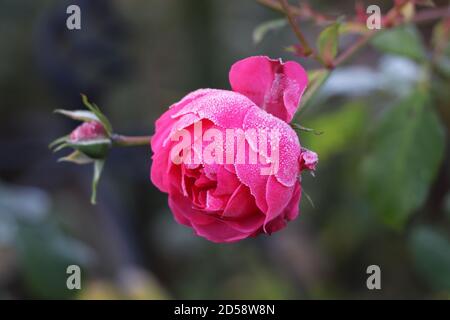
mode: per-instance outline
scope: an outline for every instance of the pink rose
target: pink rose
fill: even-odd
[[[314,169],[318,159],[315,153],[301,148],[297,135],[287,122],[291,121],[307,84],[307,74],[301,66],[294,62],[284,63],[261,56],[244,59],[234,64],[230,72],[230,81],[233,91],[210,89],[201,89],[191,93],[173,105],[156,122],[156,130],[151,142],[153,153],[151,172],[151,181],[162,191],[168,193],[170,207],[177,222],[192,228],[196,234],[214,242],[232,242],[263,233],[271,233],[281,229],[298,216],[301,193],[300,172],[304,169]],[[229,132],[237,134],[228,140]]]

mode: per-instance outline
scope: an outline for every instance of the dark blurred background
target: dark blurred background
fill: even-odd
[[[313,299],[446,298],[450,298],[450,255],[449,232],[450,207],[448,162],[448,78],[427,80],[436,82],[435,99],[440,116],[431,123],[432,128],[420,127],[419,132],[436,132],[430,138],[421,136],[432,152],[439,149],[427,179],[404,182],[414,184],[413,188],[403,187],[402,175],[383,184],[365,171],[386,172],[392,177],[389,155],[401,152],[396,144],[378,154],[372,133],[381,113],[414,92],[422,77],[423,63],[404,54],[387,54],[369,47],[360,52],[350,63],[336,70],[323,87],[313,105],[300,119],[300,124],[325,132],[321,135],[301,133],[301,144],[319,153],[320,163],[315,177],[305,176],[302,184],[314,205],[303,196],[300,217],[281,232],[232,244],[213,244],[193,235],[191,230],[175,222],[167,206],[167,196],[156,189],[149,180],[151,148],[114,149],[108,158],[99,188],[98,206],[89,205],[92,167],[60,163],[47,147],[50,141],[71,131],[77,123],[51,113],[56,108],[83,109],[79,93],[85,93],[108,115],[117,132],[130,135],[145,135],[153,133],[155,120],[173,103],[194,89],[208,87],[229,89],[228,70],[235,61],[251,55],[265,55],[300,61],[308,70],[318,66],[285,50],[297,41],[288,26],[267,33],[262,41],[255,43],[254,30],[262,23],[284,17],[254,1],[186,0],[152,1],[89,0],[58,1],[2,0],[0,5],[0,298],[114,298],[182,298]],[[354,1],[314,1],[314,8],[334,17],[354,14]],[[66,267],[72,263],[82,268],[82,291],[66,289]],[[82,30],[70,31],[65,27],[68,4],[79,4],[82,14]],[[368,290],[366,268],[373,264],[381,266],[382,290]],[[387,202],[386,212],[409,216],[404,225],[392,227],[379,213]],[[414,151],[401,166],[414,177],[422,159]],[[433,23],[420,25],[417,35],[428,53]],[[304,31],[312,41],[321,29],[305,23]],[[392,5],[392,1],[374,1],[384,9]],[[394,204],[415,202],[418,193],[423,200],[412,206]],[[342,39],[342,47],[355,39],[351,35]],[[386,193],[392,197],[385,201],[378,196]]]

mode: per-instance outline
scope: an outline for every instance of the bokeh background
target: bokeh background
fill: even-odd
[[[261,54],[299,61],[309,70],[319,66],[284,49],[297,42],[288,26],[268,31],[260,42],[262,23],[282,19],[282,15],[253,1],[185,0],[154,1],[94,0],[62,1],[1,0],[0,5],[0,299],[182,298],[311,299],[450,298],[450,213],[448,133],[449,122],[449,50],[434,60],[432,36],[434,22],[421,24],[419,28],[402,30],[364,49],[348,63],[334,71],[298,123],[324,133],[319,135],[301,132],[301,144],[320,153],[320,162],[315,178],[305,174],[301,216],[281,232],[232,244],[214,244],[193,235],[191,230],[175,222],[167,206],[167,197],[156,189],[149,180],[150,147],[111,150],[99,187],[98,206],[89,204],[92,167],[56,162],[64,153],[53,155],[47,147],[50,141],[71,131],[77,123],[51,113],[55,108],[82,109],[79,93],[84,92],[108,115],[117,132],[130,135],[152,134],[154,122],[167,107],[194,89],[205,87],[228,88],[228,69],[235,61],[248,56]],[[354,1],[314,1],[314,8],[334,17],[354,15]],[[82,11],[82,31],[68,31],[65,26],[68,4],[78,4]],[[72,263],[82,267],[82,290],[69,291],[66,287],[66,267]],[[382,290],[368,290],[366,268],[373,264],[381,266]],[[309,22],[301,25],[310,40],[315,39],[320,29]],[[423,86],[429,94],[424,106],[407,108],[422,99]],[[370,1],[384,10],[392,5],[392,1]],[[343,47],[354,41],[355,35],[347,35],[340,41]],[[448,1],[434,1],[439,5],[448,5]]]

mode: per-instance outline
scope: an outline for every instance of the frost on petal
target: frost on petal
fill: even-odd
[[[301,187],[298,177],[302,169],[314,169],[317,162],[317,154],[301,148],[296,132],[285,122],[291,120],[307,82],[306,74],[298,64],[292,62],[284,63],[264,57],[255,57],[238,62],[230,71],[230,80],[235,91],[211,89],[201,89],[191,93],[170,107],[156,122],[156,131],[151,142],[153,157],[151,179],[160,190],[169,194],[169,205],[177,222],[192,228],[197,235],[214,242],[233,242],[262,233],[271,233],[279,230],[298,215]],[[180,143],[180,136],[185,134],[192,138],[187,141],[189,148],[181,150],[183,155],[201,161],[192,163],[173,163],[170,150]],[[214,161],[207,161],[200,156],[210,156]]]
[[[246,96],[232,91],[213,89],[203,89],[201,92],[208,94],[199,95],[196,99],[191,101],[171,117],[180,117],[187,114],[193,114],[200,118],[209,120],[219,127],[226,128],[241,128],[243,120],[249,109],[255,106]]]
[[[275,154],[271,154],[273,168],[276,168],[274,175],[281,184],[290,187],[294,185],[299,174],[299,166],[298,159],[300,155],[300,145],[297,135],[289,125],[277,118],[259,109],[255,108],[255,112],[249,112],[244,121],[243,129],[247,130],[252,128],[257,129],[264,129],[271,133],[276,133],[278,134],[268,138],[268,149],[270,153],[275,152]],[[278,147],[272,145],[272,139],[278,139]]]
[[[276,170],[273,174],[267,175],[262,174],[262,169],[268,166],[261,163],[252,164],[248,163],[235,163],[235,168],[237,176],[241,182],[249,188],[251,193],[255,198],[256,204],[263,212],[267,213],[267,222],[273,219],[280,214],[286,206],[290,196],[292,195],[292,190],[297,182],[300,171],[298,159],[299,159],[301,150],[297,135],[288,124],[256,107],[252,111],[248,113],[244,121],[243,129],[264,129],[270,132],[274,131],[279,133],[278,148],[272,149],[271,140],[267,143],[270,155],[271,163]],[[277,193],[278,192],[267,193],[267,184],[269,180],[272,186],[271,191],[284,190]],[[246,150],[250,147],[253,142],[246,141]],[[285,194],[289,197],[284,198]]]
[[[265,56],[248,57],[237,62],[230,68],[229,79],[233,91],[238,92],[246,96],[262,109],[286,122],[291,121],[298,106],[302,95],[307,85],[308,81],[307,73],[300,64],[290,61],[283,63],[281,60],[271,59]]]

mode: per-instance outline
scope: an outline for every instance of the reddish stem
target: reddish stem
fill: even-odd
[[[288,21],[292,28],[301,45],[302,45],[304,55],[307,56],[311,55],[313,51],[312,50],[309,45],[306,39],[298,26],[298,25],[291,11],[291,9],[287,1],[288,0],[279,0],[280,5],[282,6],[283,10],[287,17]]]

